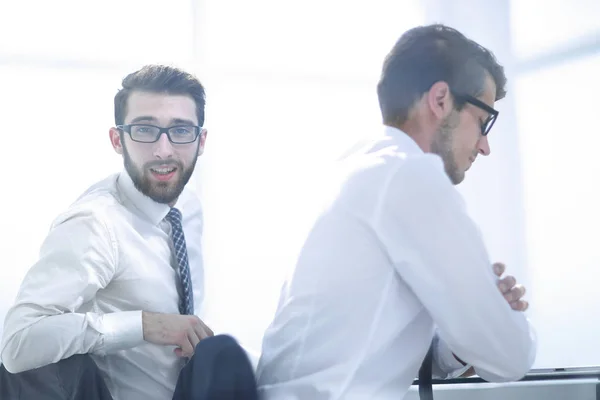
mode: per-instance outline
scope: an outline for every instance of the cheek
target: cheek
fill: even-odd
[[[470,163],[470,159],[475,151],[477,153],[478,143],[481,136],[479,126],[474,126],[473,121],[467,121],[465,120],[460,123],[455,132],[453,146],[457,160],[460,164],[466,163]]]
[[[470,142],[474,144],[478,141],[481,135],[481,127],[476,117],[471,114],[467,112],[463,112],[460,119],[459,123],[458,130],[463,137],[465,142]]]
[[[195,145],[182,150],[178,152],[177,156],[184,164],[189,165],[194,163],[198,153],[198,149],[197,145]]]
[[[126,152],[129,159],[131,163],[139,167],[141,167],[150,160],[150,156],[147,151],[145,151],[137,146],[128,144],[126,147]]]

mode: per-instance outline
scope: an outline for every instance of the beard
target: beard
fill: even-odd
[[[446,173],[454,185],[457,185],[463,181],[465,176],[465,172],[460,170],[457,164],[453,149],[453,141],[455,130],[459,123],[459,116],[458,112],[454,110],[449,116],[444,119],[431,145],[431,151],[440,156],[443,162]]]
[[[176,181],[157,182],[151,179],[149,169],[154,166],[165,165],[165,161],[154,161],[147,163],[141,168],[136,165],[131,158],[123,140],[123,148],[124,166],[131,179],[136,189],[146,196],[158,203],[165,204],[171,204],[176,201],[189,181],[194,171],[199,150],[198,148],[192,164],[187,168],[179,161],[169,161],[169,164],[175,166],[179,175]]]

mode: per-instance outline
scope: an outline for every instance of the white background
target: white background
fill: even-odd
[[[281,280],[292,264],[311,215],[311,195],[318,191],[319,170],[362,135],[378,132],[380,119],[375,88],[383,57],[403,31],[416,25],[435,21],[449,23],[494,51],[509,74],[509,97],[497,104],[501,116],[491,135],[492,156],[479,161],[461,187],[474,217],[480,224],[493,259],[507,262],[509,270],[528,286],[532,318],[540,336],[537,368],[600,365],[600,349],[595,340],[600,334],[597,239],[599,222],[599,163],[595,158],[599,135],[596,120],[600,89],[600,4],[597,0],[557,1],[395,0],[348,1],[134,0],[83,2],[72,0],[0,1],[0,100],[4,173],[0,185],[0,208],[3,212],[0,282],[0,320],[10,305],[25,271],[34,262],[51,220],[93,182],[120,168],[121,160],[110,148],[107,131],[113,123],[113,98],[123,76],[147,62],[165,62],[183,67],[197,74],[207,88],[207,150],[194,181],[205,203],[208,318],[218,331],[228,331],[259,351],[262,334],[274,312]]]

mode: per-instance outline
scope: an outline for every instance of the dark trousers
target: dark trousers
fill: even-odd
[[[219,335],[201,341],[197,346],[194,355],[180,373],[172,400],[257,400],[258,398],[254,373],[246,354],[232,337],[224,335]],[[0,365],[0,400],[113,400],[101,375],[100,371],[89,355],[75,355],[60,362],[36,369],[16,374],[10,374],[4,367]]]

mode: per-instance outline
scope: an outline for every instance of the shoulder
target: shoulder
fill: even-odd
[[[390,145],[376,148],[369,152],[348,159],[338,167],[344,187],[353,191],[380,193],[392,189],[407,190],[413,187],[432,185],[452,186],[448,177],[445,172],[441,158],[435,154],[425,153],[414,153],[406,152],[394,145]]]
[[[390,162],[389,169],[387,175],[390,181],[395,181],[396,185],[403,183],[411,185],[428,186],[432,184],[436,184],[444,186],[453,186],[445,171],[443,162],[439,156],[431,153],[422,153],[424,154],[402,155],[396,155],[394,160]]]
[[[96,184],[89,189],[64,211],[55,218],[45,239],[40,250],[40,258],[48,260],[60,260],[61,264],[77,266],[88,262],[92,265],[103,265],[113,269],[118,265],[118,248],[114,225],[116,220],[123,217],[123,207],[116,196],[116,191],[105,181],[103,185]]]
[[[74,202],[65,210],[56,217],[52,223],[51,229],[55,229],[60,226],[66,224],[72,225],[74,224],[79,225],[84,224],[109,230],[109,226],[123,208],[116,187],[116,175],[112,175],[107,178],[91,186]]]
[[[466,204],[462,196],[446,173],[443,162],[440,157],[434,154],[427,153],[408,157],[401,162],[396,162],[387,173],[381,194],[381,205],[387,205],[384,209],[391,210],[395,213],[406,213],[411,214],[416,208],[428,210],[432,213],[458,211],[462,212],[466,210]]]
[[[449,205],[453,203],[461,209],[465,206],[464,201],[447,175],[441,158],[435,154],[425,153],[409,153],[390,146],[355,158],[349,166],[344,167],[345,171],[341,180],[341,187],[337,190],[338,196],[344,203],[354,208],[357,206],[372,210],[371,216],[384,212],[403,213],[409,213],[416,207],[428,208]]]

